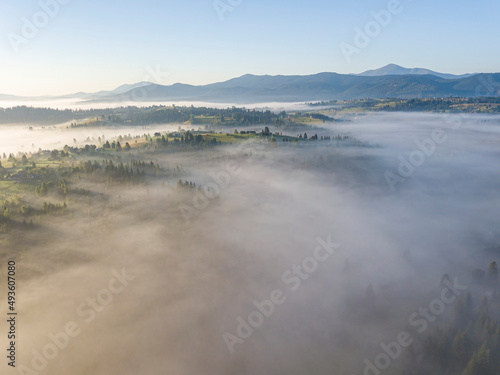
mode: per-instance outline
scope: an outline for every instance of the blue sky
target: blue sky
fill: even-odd
[[[213,0],[153,0],[147,1],[125,0],[0,0],[0,93],[24,95],[61,94],[82,91],[90,92],[114,88],[121,84],[147,80],[163,84],[182,83],[202,84],[220,81],[245,74],[310,74],[326,71],[344,73],[355,73],[393,63],[408,67],[421,67],[458,74],[472,72],[500,72],[500,24],[498,20],[500,5],[499,0],[439,0],[399,0],[398,13],[392,15],[387,25],[373,28],[368,46],[355,45],[356,27],[365,32],[367,26],[376,27],[372,12],[388,11],[389,4],[398,0],[342,1],[328,0],[216,0],[225,12],[221,15],[215,9]],[[341,48],[341,42],[358,49],[347,60]],[[26,20],[34,24],[36,35],[22,33]],[[51,14],[41,5],[55,2],[59,5],[49,7]]]

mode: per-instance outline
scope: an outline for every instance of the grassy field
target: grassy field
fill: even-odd
[[[291,122],[296,124],[313,125],[319,125],[323,123],[323,120],[312,118],[313,117],[304,116],[296,115],[298,116],[291,117],[290,120]]]

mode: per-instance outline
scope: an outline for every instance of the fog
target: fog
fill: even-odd
[[[155,132],[172,132],[176,131],[180,128],[187,130],[193,130],[203,129],[203,126],[192,126],[188,124],[170,124],[150,126],[128,126],[106,127],[70,127],[70,123],[51,126],[47,126],[31,124],[10,124],[0,125],[0,150],[8,155],[10,153],[25,152],[29,153],[37,152],[39,148],[44,150],[61,149],[66,145],[80,147],[86,144],[93,144],[100,145],[99,138],[107,140],[115,139],[119,136],[130,136],[134,137],[146,134],[152,135]]]
[[[275,112],[294,110],[302,110],[311,109],[303,102],[280,102],[248,103],[246,104],[226,102],[228,103],[195,101],[137,101],[126,99],[114,102],[108,101],[96,102],[78,98],[70,99],[51,99],[43,100],[21,99],[16,101],[0,100],[0,108],[6,108],[18,106],[48,107],[56,109],[71,109],[76,110],[114,108],[132,106],[142,107],[151,106],[161,106],[159,105],[169,106],[173,105],[180,106],[189,106],[215,108],[230,108],[234,106],[239,107],[244,107],[248,109],[255,109],[264,110],[268,109]]]
[[[91,184],[91,190],[104,194],[102,199],[74,201],[74,215],[46,222],[44,229],[1,240],[2,260],[8,259],[4,252],[15,252],[19,270],[19,364],[34,370],[32,359],[52,342],[49,335],[64,331],[69,322],[75,322],[79,331],[48,360],[39,362],[42,374],[64,374],[363,374],[364,360],[380,353],[380,342],[394,341],[402,329],[408,329],[408,316],[434,298],[440,278],[445,272],[473,290],[470,271],[485,267],[498,256],[500,199],[500,116],[405,114],[376,114],[328,124],[317,130],[318,135],[348,135],[361,142],[316,141],[306,144],[256,143],[221,147],[206,157],[201,151],[151,156],[163,167],[181,165],[188,179],[204,185],[219,180],[219,199],[210,199],[206,207],[187,202],[198,214],[185,217],[177,206],[169,206],[166,184],[175,184],[175,179],[120,190]],[[105,135],[107,140],[120,135],[166,131],[168,127],[93,129],[36,129],[31,132],[25,127],[0,129],[1,149],[17,151],[18,145],[61,148],[68,142]],[[247,338],[238,337],[239,316],[247,323],[252,312],[257,310],[254,301],[270,300],[273,290],[283,292],[280,301]],[[328,256],[301,280],[290,275],[294,265],[303,265],[319,245]],[[109,283],[124,269],[130,280],[123,280],[121,291],[101,294],[103,289],[118,289],[119,282]],[[99,296],[107,305],[91,308],[87,299]],[[240,339],[228,346],[226,332]],[[366,296],[370,283],[375,294],[372,300]],[[6,317],[6,302],[2,299],[0,314]],[[412,338],[425,338],[412,330]],[[398,170],[403,159],[407,169]],[[442,316],[451,315],[451,305]]]

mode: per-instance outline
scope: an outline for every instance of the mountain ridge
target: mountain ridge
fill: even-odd
[[[357,76],[373,76],[396,75],[425,75],[430,74],[441,78],[448,79],[466,78],[474,75],[479,73],[470,74],[470,73],[460,75],[456,75],[447,73],[442,73],[434,71],[429,69],[423,68],[407,68],[400,66],[396,64],[389,64],[385,66],[378,69],[370,70],[357,74]]]
[[[390,64],[379,69],[358,74],[344,74],[325,72],[308,75],[261,75],[247,74],[224,81],[199,86],[180,83],[169,85],[161,85],[149,82],[142,82],[122,85],[110,91],[100,91],[96,93],[79,93],[53,97],[49,99],[66,99],[73,98],[80,99],[82,103],[121,102],[190,101],[241,103],[310,101],[370,98],[399,98],[403,99],[458,96],[462,97],[485,96],[500,96],[500,73],[485,73],[457,76],[434,72],[419,68],[407,69],[394,64]],[[21,100],[25,98],[0,94],[0,98]],[[403,74],[409,71],[416,74]]]

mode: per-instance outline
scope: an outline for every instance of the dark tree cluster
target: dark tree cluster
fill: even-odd
[[[439,375],[443,374],[456,375],[498,375],[500,371],[500,305],[499,276],[497,263],[493,260],[486,271],[479,272],[473,271],[476,276],[480,275],[478,287],[473,287],[474,292],[470,291],[458,297],[450,313],[434,325],[420,344],[417,356],[414,352],[411,361],[403,361],[401,370],[397,374],[420,374]],[[440,288],[447,280],[449,286],[454,283],[446,273],[441,279]]]
[[[125,163],[121,162],[117,164],[112,161],[113,160],[93,161],[87,160],[72,168],[72,173],[84,173],[89,177],[95,177],[99,181],[105,180],[109,183],[113,182],[120,183],[140,183],[144,182],[146,177],[158,177],[166,173],[160,166],[152,161],[147,163],[143,161],[137,161],[133,160]],[[175,174],[176,170],[171,173]]]
[[[98,109],[80,110],[62,109],[42,108],[23,106],[15,106],[17,107],[5,108],[0,108],[0,123],[30,123],[51,124],[55,124],[73,120],[74,119],[83,119],[91,117],[94,117],[113,112],[113,109]]]
[[[10,108],[0,108],[0,123],[27,123],[54,124],[81,119],[94,119],[81,125],[88,126],[99,126],[107,123],[112,123],[136,125],[142,125],[189,122],[193,124],[221,124],[229,126],[236,125],[254,125],[258,124],[279,126],[285,126],[289,124],[289,116],[283,111],[277,115],[269,110],[260,110],[233,107],[222,109],[217,108],[197,107],[160,106],[138,107],[134,106],[114,108],[80,110],[41,108],[19,106]],[[310,116],[320,116],[314,118],[330,119],[326,116],[315,114]],[[80,126],[74,121],[71,126]]]

